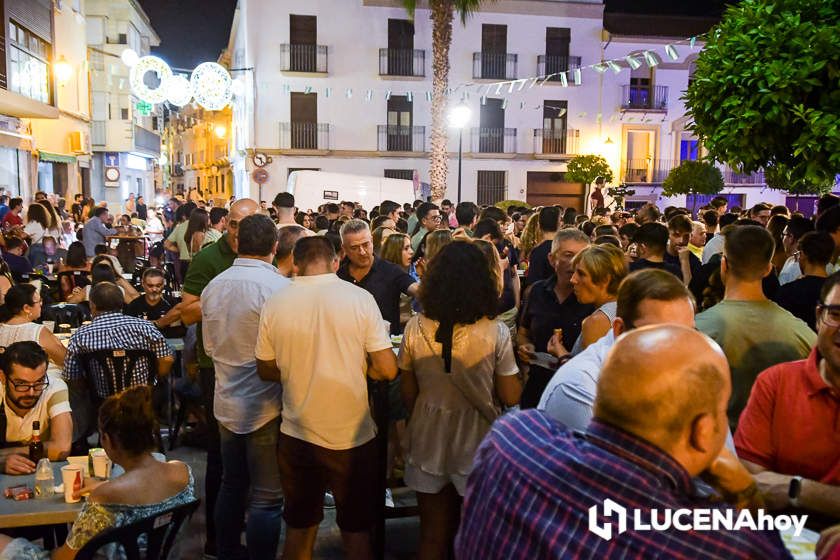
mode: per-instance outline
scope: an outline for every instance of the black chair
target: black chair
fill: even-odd
[[[57,274],[60,297],[62,301],[66,301],[68,297],[72,294],[74,288],[78,287],[83,288],[91,284],[90,274],[88,272],[75,270],[73,271],[69,271],[65,270]]]
[[[114,395],[134,385],[132,375],[139,362],[143,360],[147,361],[149,374],[143,383],[152,386],[157,382],[157,359],[154,353],[148,349],[108,349],[81,353],[78,355],[81,365],[86,377],[95,384],[94,378],[96,374],[92,366],[95,362],[99,367],[100,372],[103,376],[106,389],[108,395]]]
[[[54,304],[43,308],[41,316],[41,321],[54,321],[56,327],[61,324],[68,324],[73,328],[77,328],[81,326],[84,321],[90,320],[90,316],[89,309],[85,306],[77,304]]]
[[[127,560],[164,560],[168,558],[179,530],[185,520],[191,517],[201,501],[197,500],[164,511],[145,519],[120,527],[107,530],[94,537],[77,552],[75,560],[93,560],[100,549],[111,544],[121,545],[124,549]],[[141,556],[139,540],[142,534],[147,536],[145,555]]]
[[[173,292],[182,290],[176,272],[174,263],[165,262],[162,266],[165,280],[164,293],[166,296],[171,298]]]

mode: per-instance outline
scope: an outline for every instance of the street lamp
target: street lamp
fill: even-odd
[[[463,101],[449,110],[448,121],[450,128],[458,128],[459,138],[458,163],[457,198],[457,203],[461,203],[461,186],[462,164],[462,133],[465,126],[469,123],[471,116],[471,110]]]
[[[73,72],[73,68],[63,54],[54,64],[54,72],[59,84],[66,84],[72,76]]]

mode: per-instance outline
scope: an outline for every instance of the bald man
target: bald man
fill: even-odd
[[[210,281],[224,271],[231,267],[237,255],[239,222],[246,217],[255,214],[259,211],[259,204],[253,199],[240,199],[232,204],[227,219],[226,233],[215,243],[208,246],[195,255],[189,267],[182,289],[183,302],[182,311],[182,319],[185,324],[198,323],[196,350],[199,364],[199,380],[208,423],[208,444],[207,467],[205,481],[205,502],[207,526],[205,553],[215,555],[216,538],[215,533],[214,512],[216,500],[221,483],[222,466],[218,427],[213,414],[215,374],[212,360],[204,353],[201,330],[201,293]]]
[[[638,328],[620,337],[608,355],[598,382],[593,419],[584,432],[572,432],[537,409],[508,415],[497,421],[477,452],[465,496],[461,524],[455,547],[458,558],[506,559],[511,558],[542,558],[683,557],[695,559],[730,558],[790,558],[777,532],[717,529],[682,531],[671,525],[661,530],[640,531],[634,527],[635,509],[650,522],[650,508],[656,508],[662,522],[665,510],[731,510],[728,515],[738,518],[736,508],[757,504],[755,483],[747,470],[723,446],[727,431],[726,407],[731,390],[728,360],[713,340],[685,325],[657,325]],[[723,500],[711,502],[698,497],[692,479],[701,475],[715,487]],[[603,513],[606,498],[627,509],[627,532],[617,533],[616,515]],[[594,528],[612,528],[610,541],[589,530],[590,517]],[[692,524],[693,514],[678,517],[680,523]]]

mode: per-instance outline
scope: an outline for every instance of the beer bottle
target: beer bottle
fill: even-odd
[[[32,430],[32,438],[29,444],[29,458],[32,462],[37,464],[40,459],[44,458],[44,447],[40,437],[40,422],[36,420],[37,421],[33,421]]]

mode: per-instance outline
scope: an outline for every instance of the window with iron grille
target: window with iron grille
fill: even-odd
[[[386,178],[397,179],[409,180],[413,180],[414,169],[384,169],[384,175]]]
[[[477,173],[477,204],[482,205],[492,205],[498,202],[506,199],[506,192],[507,188],[506,181],[506,171],[499,171],[479,170]]]

